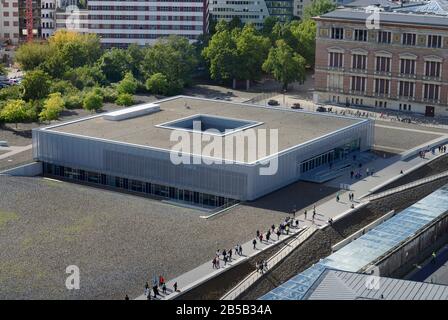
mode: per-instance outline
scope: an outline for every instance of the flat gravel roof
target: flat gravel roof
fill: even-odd
[[[278,152],[334,132],[366,120],[339,116],[323,113],[314,113],[298,111],[285,108],[275,108],[197,98],[179,96],[155,102],[160,105],[161,111],[120,121],[109,121],[100,116],[93,117],[49,127],[44,130],[85,136],[95,138],[105,139],[114,141],[170,150],[178,141],[170,141],[170,136],[173,130],[156,126],[171,121],[199,114],[203,114],[262,122],[252,129],[268,129],[267,143],[269,147],[269,129],[278,129]],[[224,137],[214,137],[221,142]],[[267,155],[273,154],[272,150],[267,150]],[[242,133],[238,132],[226,136],[233,136]],[[203,141],[203,147],[210,143]],[[246,144],[247,150],[252,147]]]

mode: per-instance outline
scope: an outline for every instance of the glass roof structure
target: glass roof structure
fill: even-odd
[[[357,272],[400,244],[416,234],[417,232],[448,211],[448,184],[447,184],[391,218],[369,231],[365,234],[309,268],[261,297],[260,300],[301,300],[310,288],[323,272],[326,268],[346,271]]]

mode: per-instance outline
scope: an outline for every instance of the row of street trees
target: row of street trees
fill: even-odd
[[[316,0],[309,6],[305,8],[303,20],[296,20],[286,23],[280,23],[275,17],[268,17],[265,21],[262,29],[258,30],[252,25],[242,25],[236,18],[228,23],[221,21],[213,25],[211,38],[206,39],[202,55],[208,66],[211,79],[226,83],[232,82],[234,88],[237,80],[244,80],[251,81],[258,80],[262,77],[263,73],[267,73],[282,84],[285,91],[290,83],[296,81],[304,82],[305,78],[306,67],[314,66],[316,25],[311,18],[334,9],[335,5],[329,0]]]

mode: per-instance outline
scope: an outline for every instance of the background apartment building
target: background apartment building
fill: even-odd
[[[19,0],[0,0],[0,39],[2,43],[6,42],[12,44],[17,44],[19,40]]]
[[[185,37],[190,40],[196,40],[205,30],[207,21],[206,16],[206,0],[184,0],[176,1],[168,0],[146,1],[99,1],[93,0],[88,2],[89,32],[98,34],[104,46],[126,47],[133,42],[142,45],[154,43],[158,38],[170,35],[177,35]]]
[[[56,26],[56,14],[55,16],[56,8],[56,0],[41,0],[41,35],[43,39],[47,39],[48,38],[54,33]]]
[[[430,116],[440,115],[448,116],[448,26],[448,2],[444,0],[432,0],[427,2],[403,4],[383,1],[379,20],[380,24],[379,29],[368,29],[365,23],[371,14],[361,7],[342,8],[316,18],[317,24],[315,80],[315,89],[314,100],[318,103],[331,103],[364,106],[380,109],[391,109],[421,113]]]
[[[237,17],[244,23],[252,23],[257,27],[262,27],[264,20],[269,16],[275,16],[281,21],[287,21],[293,18],[294,0],[209,0],[209,9],[210,13],[214,19],[219,20],[231,21],[233,18]]]

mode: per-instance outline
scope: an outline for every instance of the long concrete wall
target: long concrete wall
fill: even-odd
[[[0,175],[23,176],[36,176],[41,175],[43,171],[43,167],[41,162],[32,162],[34,163],[27,164],[0,172]]]
[[[413,237],[394,250],[390,252],[378,260],[375,264],[378,269],[381,276],[390,277],[395,277],[400,278],[407,274],[414,268],[414,264],[418,264],[430,255],[435,250],[439,248],[448,241],[448,212],[447,212]]]

